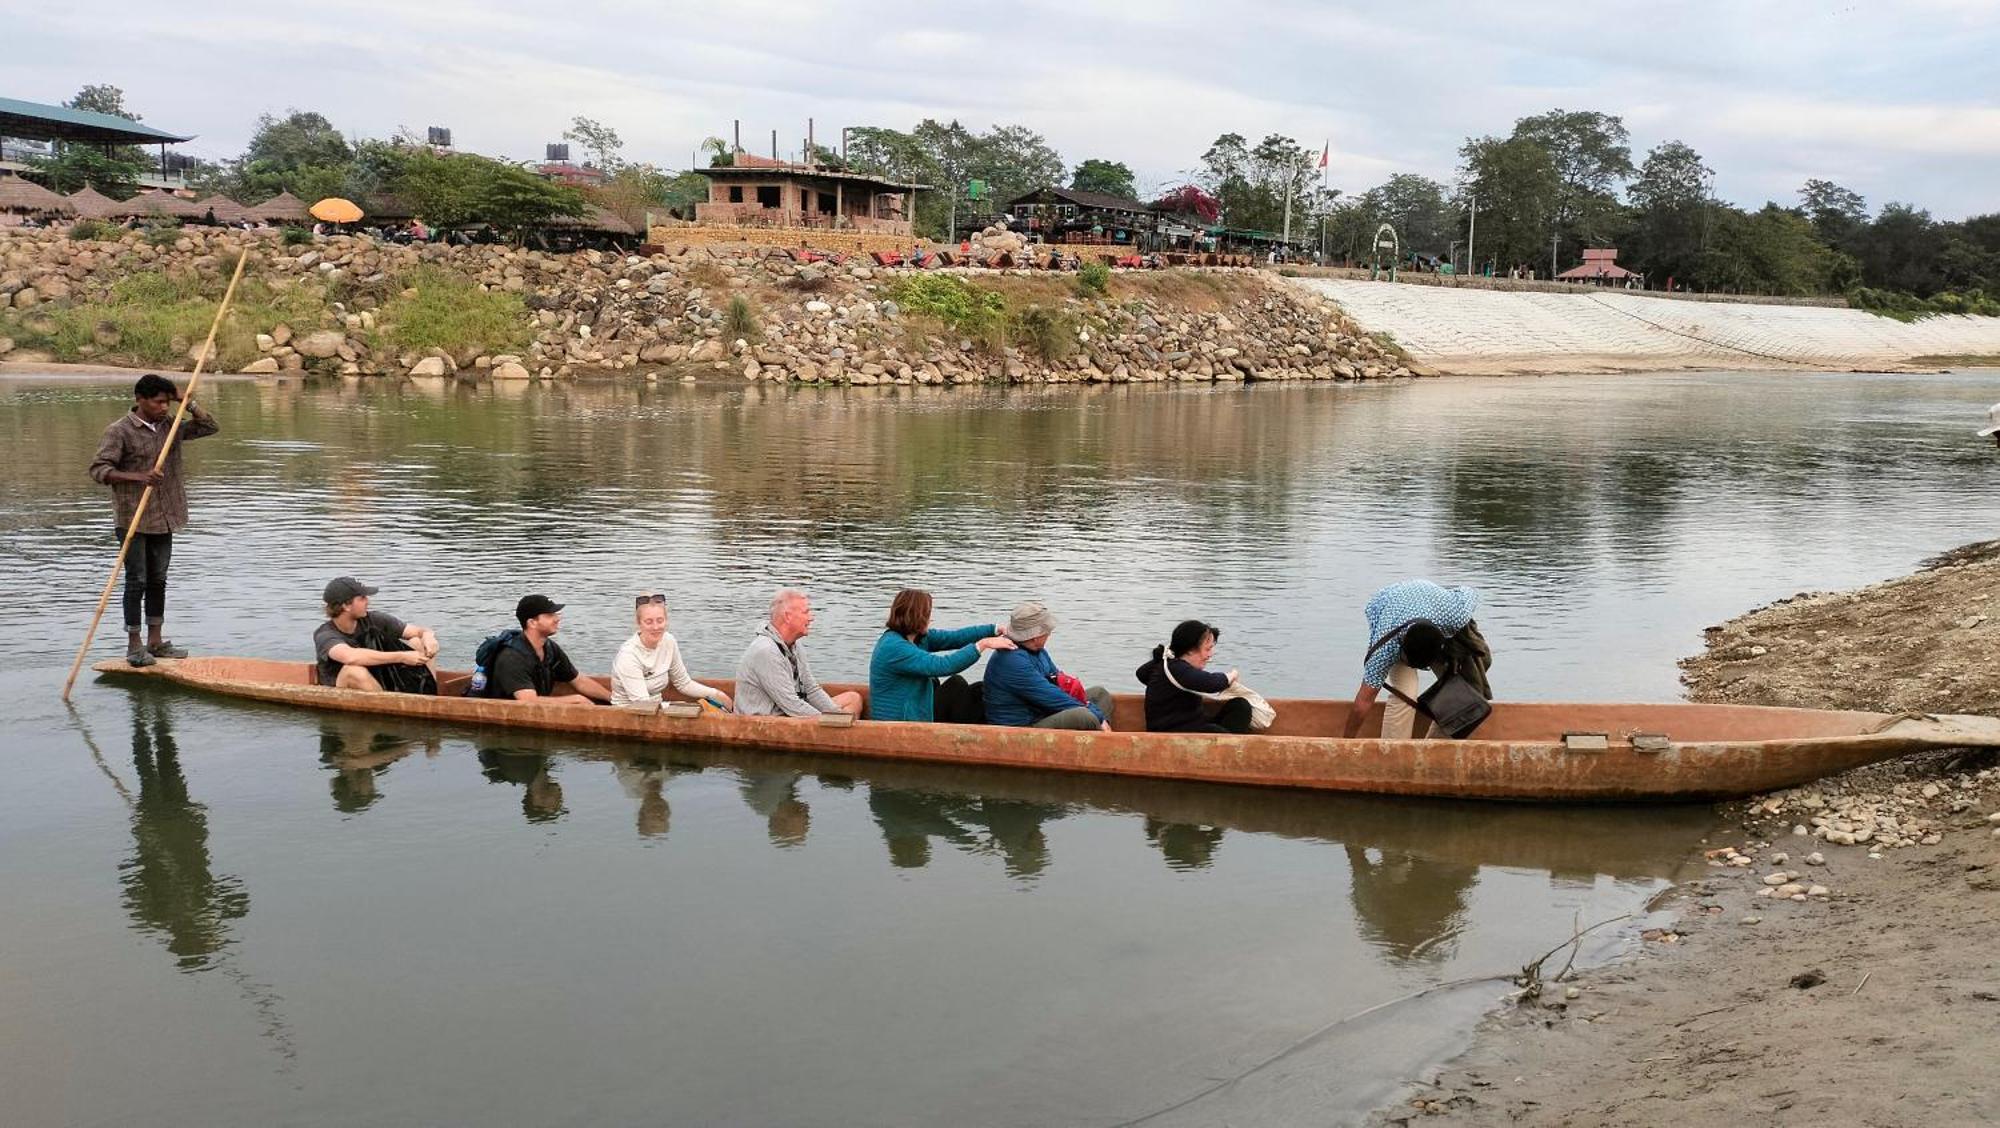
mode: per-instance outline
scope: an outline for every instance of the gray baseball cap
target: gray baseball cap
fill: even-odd
[[[327,583],[323,594],[324,602],[331,606],[342,605],[359,596],[371,596],[377,593],[379,589],[365,584],[350,576],[340,576]]]

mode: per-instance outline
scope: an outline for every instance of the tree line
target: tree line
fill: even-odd
[[[1467,138],[1453,184],[1403,172],[1356,196],[1323,187],[1318,152],[1275,132],[1252,144],[1243,133],[1223,133],[1176,179],[1143,194],[1125,163],[1091,157],[1071,166],[1042,135],[1021,124],[998,124],[984,131],[927,118],[906,130],[875,126],[849,128],[840,149],[814,145],[817,163],[932,188],[918,196],[915,218],[920,234],[946,238],[950,213],[992,214],[1006,200],[1051,184],[1154,202],[1203,222],[1291,235],[1310,247],[1322,241],[1335,258],[1365,259],[1381,222],[1395,225],[1406,253],[1461,261],[1476,206],[1475,268],[1530,267],[1539,275],[1577,264],[1585,247],[1617,247],[1620,265],[1645,274],[1649,284],[1728,292],[1805,295],[1886,291],[1981,309],[2000,293],[2000,213],[1941,222],[1913,203],[1889,202],[1872,213],[1861,195],[1828,179],[1807,180],[1793,201],[1745,209],[1715,197],[1713,172],[1694,148],[1679,140],[1663,141],[1635,162],[1629,132],[1616,114],[1557,109],[1519,119],[1507,135]],[[221,163],[195,162],[191,184],[250,205],[286,190],[302,198],[398,196],[428,221],[443,226],[485,222],[513,230],[601,205],[638,227],[648,212],[688,215],[708,191],[705,176],[624,159],[623,142],[610,126],[579,116],[565,133],[608,178],[587,193],[552,183],[515,164],[471,154],[441,153],[409,136],[350,140],[318,112],[261,116],[245,153]],[[89,184],[128,197],[148,162],[144,152],[68,145],[36,171],[60,192]],[[117,87],[92,84],[66,105],[134,118]],[[733,162],[732,147],[720,138],[707,138],[710,167]]]

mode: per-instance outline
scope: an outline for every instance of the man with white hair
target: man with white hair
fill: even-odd
[[[740,661],[737,674],[736,697],[737,713],[745,715],[812,717],[827,713],[859,714],[862,696],[853,690],[830,696],[815,679],[798,642],[809,633],[813,613],[807,593],[793,588],[782,588],[773,596],[767,621],[761,624]]]

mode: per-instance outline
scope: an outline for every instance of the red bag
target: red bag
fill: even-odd
[[[1057,687],[1080,704],[1088,704],[1088,697],[1086,688],[1081,680],[1065,672],[1058,672],[1054,677],[1054,681]]]

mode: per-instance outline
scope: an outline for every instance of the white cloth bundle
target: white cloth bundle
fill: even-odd
[[[1251,728],[1259,732],[1267,730],[1274,724],[1276,717],[1275,709],[1260,694],[1244,685],[1240,681],[1232,682],[1225,690],[1215,693],[1204,693],[1187,689],[1172,676],[1170,663],[1176,656],[1168,645],[1161,646],[1162,658],[1162,668],[1168,681],[1177,688],[1206,700],[1221,701],[1240,698],[1248,702],[1251,710]]]

